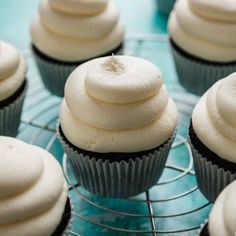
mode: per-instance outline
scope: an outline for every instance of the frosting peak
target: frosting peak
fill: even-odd
[[[113,56],[102,58],[98,60],[101,63],[96,63],[93,69],[89,72],[87,74],[85,78],[85,87],[88,93],[93,97],[101,101],[118,104],[124,104],[136,102],[143,100],[156,94],[162,85],[162,76],[158,68],[154,65],[148,61],[139,58],[128,56],[125,57],[121,56]],[[120,69],[119,73],[116,72]],[[106,67],[103,67],[105,63]]]
[[[101,64],[103,65],[101,65],[105,72],[106,71],[111,72],[115,74],[119,75],[125,72],[125,67],[123,63],[117,58],[119,57],[115,57],[113,54],[112,57],[110,57]]]
[[[63,132],[70,142],[76,146],[86,150],[104,153],[111,152],[130,152],[143,151],[154,148],[160,145],[170,138],[175,129],[177,120],[177,111],[174,103],[169,97],[165,86],[162,81],[162,76],[158,68],[153,64],[143,59],[129,56],[101,57],[83,64],[73,71],[67,81],[65,88],[65,98],[62,103],[60,117],[60,122]],[[117,68],[123,72],[117,74]]]
[[[236,138],[236,123],[235,119],[236,113],[236,106],[235,102],[236,96],[236,73],[234,73],[219,81],[212,86],[204,95],[200,100],[194,109],[192,119],[193,123],[193,127],[197,135],[204,144],[210,149],[222,158],[232,162],[236,163],[236,150],[235,146]]]
[[[209,221],[209,230],[210,236],[234,236],[236,232],[236,203],[235,198],[236,200],[236,180],[229,185],[221,192],[214,205],[210,214]]]

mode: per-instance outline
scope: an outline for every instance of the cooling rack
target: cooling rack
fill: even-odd
[[[18,138],[42,147],[51,152],[59,161],[63,167],[65,175],[69,185],[69,191],[74,208],[73,213],[73,224],[70,233],[73,236],[122,236],[147,235],[151,236],[160,235],[168,236],[187,235],[191,236],[196,235],[201,223],[207,218],[211,206],[208,201],[204,198],[197,187],[190,148],[186,140],[190,115],[198,98],[185,92],[178,83],[169,49],[167,36],[163,35],[138,35],[127,37],[125,41],[125,54],[139,56],[147,59],[159,66],[163,74],[164,81],[168,88],[170,96],[174,99],[177,104],[179,112],[179,118],[178,133],[175,141],[173,145],[163,174],[159,182],[152,188],[148,191],[137,196],[127,199],[111,199],[95,196],[83,189],[76,181],[73,175],[71,167],[56,136],[56,127],[60,107],[61,99],[51,95],[46,91],[41,82],[40,77],[36,68],[30,50],[24,53],[29,65],[28,77],[30,86],[25,103],[22,118],[21,125],[19,129]]]

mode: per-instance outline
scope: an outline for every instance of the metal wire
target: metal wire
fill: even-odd
[[[169,219],[177,217],[183,217],[194,213],[198,214],[201,210],[206,208],[210,205],[208,202],[185,211],[181,212],[174,212],[166,214],[157,214],[154,209],[154,204],[168,203],[175,200],[182,199],[187,196],[191,196],[198,191],[198,187],[195,185],[180,193],[172,194],[171,196],[157,199],[152,196],[150,191],[145,192],[142,200],[140,197],[134,197],[124,200],[127,204],[131,204],[135,203],[140,204],[146,204],[148,210],[145,214],[129,212],[119,210],[115,210],[92,198],[89,197],[81,191],[81,188],[71,175],[71,169],[66,155],[63,155],[63,167],[66,179],[69,185],[69,190],[73,195],[76,198],[94,208],[99,209],[114,216],[120,216],[128,219],[149,219],[149,229],[136,229],[122,228],[115,225],[110,225],[93,219],[76,210],[73,211],[73,217],[106,230],[119,233],[141,235],[147,234],[155,236],[160,234],[169,235],[180,235],[185,232],[196,232],[200,225],[187,226],[178,228],[172,228],[158,229],[158,223],[160,219]],[[47,104],[43,108],[36,111],[31,117],[26,119],[23,115],[22,121],[22,125],[19,131],[19,136],[24,134],[29,126],[37,129],[31,134],[30,141],[32,144],[36,144],[45,131],[50,132],[50,137],[47,143],[44,147],[47,151],[52,151],[52,148],[57,140],[56,131],[53,125],[57,122],[58,114],[54,115],[44,122],[36,122],[43,114],[51,109],[52,105],[56,108],[58,108],[60,104],[60,99],[56,99],[52,96],[46,93],[46,95],[37,99],[25,106],[25,113],[33,108],[37,104],[45,103]],[[176,140],[172,147],[172,150],[183,147],[187,150],[188,166],[184,167],[180,165],[171,163],[166,164],[165,170],[173,170],[178,174],[171,178],[159,182],[154,188],[166,188],[188,176],[194,176],[193,161],[190,147],[185,136],[180,133],[176,136]],[[153,44],[167,41],[167,36],[163,35],[136,35],[126,39],[126,47],[129,47],[129,42],[135,43],[134,48],[128,48],[129,52],[134,55],[139,55],[145,51],[145,45],[149,40]],[[189,99],[182,98],[183,93],[176,90],[171,93],[175,101],[180,105],[179,110],[180,114],[188,118],[196,100],[193,96]],[[39,82],[39,86],[31,89],[27,95],[32,99],[34,99],[41,94],[45,92],[44,88]],[[82,236],[81,232],[76,228],[70,231],[70,235],[78,236]],[[180,119],[179,126],[187,128],[187,124]],[[25,52],[28,60],[32,59],[29,52]],[[51,104],[47,105],[50,98],[54,99]]]

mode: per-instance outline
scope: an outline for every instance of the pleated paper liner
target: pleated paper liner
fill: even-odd
[[[65,84],[69,76],[74,69],[88,60],[84,61],[72,62],[74,63],[69,62],[65,62],[54,59],[51,58],[44,54],[40,51],[33,45],[32,46],[32,51],[43,82],[47,90],[53,94],[62,97],[64,96],[64,90]],[[114,53],[115,55],[124,53],[123,52],[123,43],[113,50],[99,56],[98,57],[106,56],[110,56]],[[93,59],[95,58],[90,58]]]
[[[189,140],[192,152],[194,163],[197,181],[199,187],[201,191],[209,201],[213,203],[216,199],[217,197],[224,188],[234,180],[236,179],[236,173],[232,173],[231,171],[223,169],[223,168],[215,164],[214,164],[205,157],[201,155],[198,151],[193,145],[190,140]]]
[[[197,235],[195,236],[211,236],[209,234],[208,227],[209,223],[208,225],[208,220],[205,220],[203,224],[200,225],[200,230],[199,230]]]
[[[200,96],[207,90],[216,82],[221,79],[236,71],[236,62],[228,63],[209,62],[198,58],[191,55],[187,53],[177,46],[171,38],[170,40],[170,45],[175,64],[176,69],[178,76],[179,82],[187,91]]]
[[[28,82],[25,78],[25,81],[21,87],[9,98],[4,101],[0,102],[0,135],[10,136],[15,137],[17,133],[18,128],[20,124],[20,119],[24,102],[25,97],[28,86]]]
[[[110,161],[109,158],[96,158],[84,154],[83,152],[79,151],[67,140],[59,125],[58,131],[58,135],[65,151],[72,165],[73,171],[80,185],[92,193],[101,196],[119,198],[125,198],[139,194],[149,189],[156,184],[162,173],[173,141],[176,133],[174,132],[172,136],[162,145],[144,155],[129,159],[123,159],[114,161]]]

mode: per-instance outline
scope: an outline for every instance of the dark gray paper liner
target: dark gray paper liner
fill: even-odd
[[[47,90],[53,94],[63,98],[64,94],[64,88],[67,80],[69,76],[75,68],[87,61],[76,62],[74,63],[68,63],[55,60],[47,57],[47,56],[40,52],[38,50],[33,44],[32,46],[32,51],[40,74],[43,82]],[[117,47],[120,49],[114,49],[114,53],[117,55],[118,54],[122,54],[123,52],[123,43],[122,43]],[[112,49],[111,52],[106,53],[100,56],[111,55],[112,53]],[[95,58],[90,58],[93,59]]]
[[[23,106],[28,86],[27,82],[27,80],[24,88],[21,94],[12,102],[5,106],[1,108],[0,109],[0,135],[15,137],[17,135],[17,131],[20,124],[20,120]]]
[[[203,221],[205,222],[200,225],[200,230],[199,228],[198,232],[196,236],[210,236],[209,233],[208,228],[209,222],[208,224],[208,219],[207,219]]]
[[[236,179],[236,173],[232,173],[231,171],[227,171],[215,164],[208,160],[207,157],[202,156],[194,146],[189,139],[188,141],[189,141],[191,147],[195,170],[197,181],[199,188],[201,191],[210,202],[214,203],[220,193],[225,187]]]
[[[169,138],[163,146],[146,155],[133,159],[111,162],[107,159],[95,159],[78,152],[63,138],[58,130],[58,135],[65,151],[72,165],[74,174],[80,185],[93,194],[108,197],[121,198],[125,198],[139,194],[146,191],[156,184],[162,173],[173,141],[175,137],[176,132]]]
[[[72,226],[73,222],[73,218],[72,213],[74,209],[74,207],[69,196],[68,197],[70,202],[71,212],[71,216],[69,220],[66,228],[62,235],[63,236],[67,236],[72,235],[70,233]]]
[[[175,62],[175,66],[180,84],[188,91],[192,93],[200,96],[213,85],[217,81],[224,78],[232,73],[236,71],[236,63],[231,63],[227,64],[223,63],[222,64],[218,63],[214,63],[208,62],[206,63],[190,55],[186,55],[176,48],[177,46],[173,45],[172,41],[170,39],[170,45],[174,61]]]

